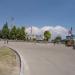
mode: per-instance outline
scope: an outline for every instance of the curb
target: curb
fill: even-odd
[[[22,74],[21,74],[22,68],[22,62],[20,54],[15,50],[7,46],[3,46],[0,48],[5,47],[11,49],[12,51],[18,55],[20,62],[20,74],[19,75],[24,75]]]

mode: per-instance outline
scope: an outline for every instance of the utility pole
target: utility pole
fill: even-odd
[[[13,26],[14,17],[10,17],[11,25],[11,29]]]
[[[31,27],[31,41],[32,39],[32,25]]]

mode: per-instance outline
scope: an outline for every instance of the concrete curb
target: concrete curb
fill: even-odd
[[[22,66],[23,66],[21,58],[20,53],[16,52],[18,51],[9,47],[7,48],[9,48],[15,52],[19,57],[20,63],[20,75],[25,75],[21,73],[23,73],[23,70],[22,72],[23,68]]]
[[[23,66],[20,54],[15,50],[7,46],[3,46],[0,48],[5,47],[6,47],[10,49],[15,52],[18,56],[20,61],[20,75],[25,75],[23,74],[22,73],[22,69],[23,71],[22,66]]]
[[[13,50],[18,53],[18,54],[20,58],[20,66],[21,64],[20,71],[20,75],[30,75],[29,69],[29,65],[28,67],[27,63],[23,58],[23,57],[17,49],[9,47],[10,46],[5,46]]]

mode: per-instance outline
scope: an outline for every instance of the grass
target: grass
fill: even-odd
[[[10,49],[6,47],[2,47],[1,49],[0,47],[0,75],[19,75],[19,65],[18,62],[20,61],[17,61],[17,57],[18,58],[15,52]]]

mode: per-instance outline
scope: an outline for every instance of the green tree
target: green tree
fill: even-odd
[[[57,43],[61,42],[62,38],[62,37],[58,35],[55,39],[56,43]]]
[[[9,39],[9,32],[8,23],[6,22],[3,27],[2,30],[2,38],[5,39]]]
[[[25,28],[23,27],[19,28],[17,28],[17,39],[20,40],[24,40],[25,38],[26,33],[25,32]]]
[[[44,38],[47,42],[51,37],[51,33],[49,31],[45,31],[44,34]]]
[[[24,40],[25,40],[26,36],[25,27],[22,27],[21,30],[21,39]]]
[[[2,31],[0,29],[0,38],[2,38]]]
[[[16,26],[13,26],[10,32],[10,39],[16,40],[14,39],[16,39],[17,31]]]
[[[20,40],[21,36],[21,30],[18,26],[17,30],[16,35],[17,40]]]

